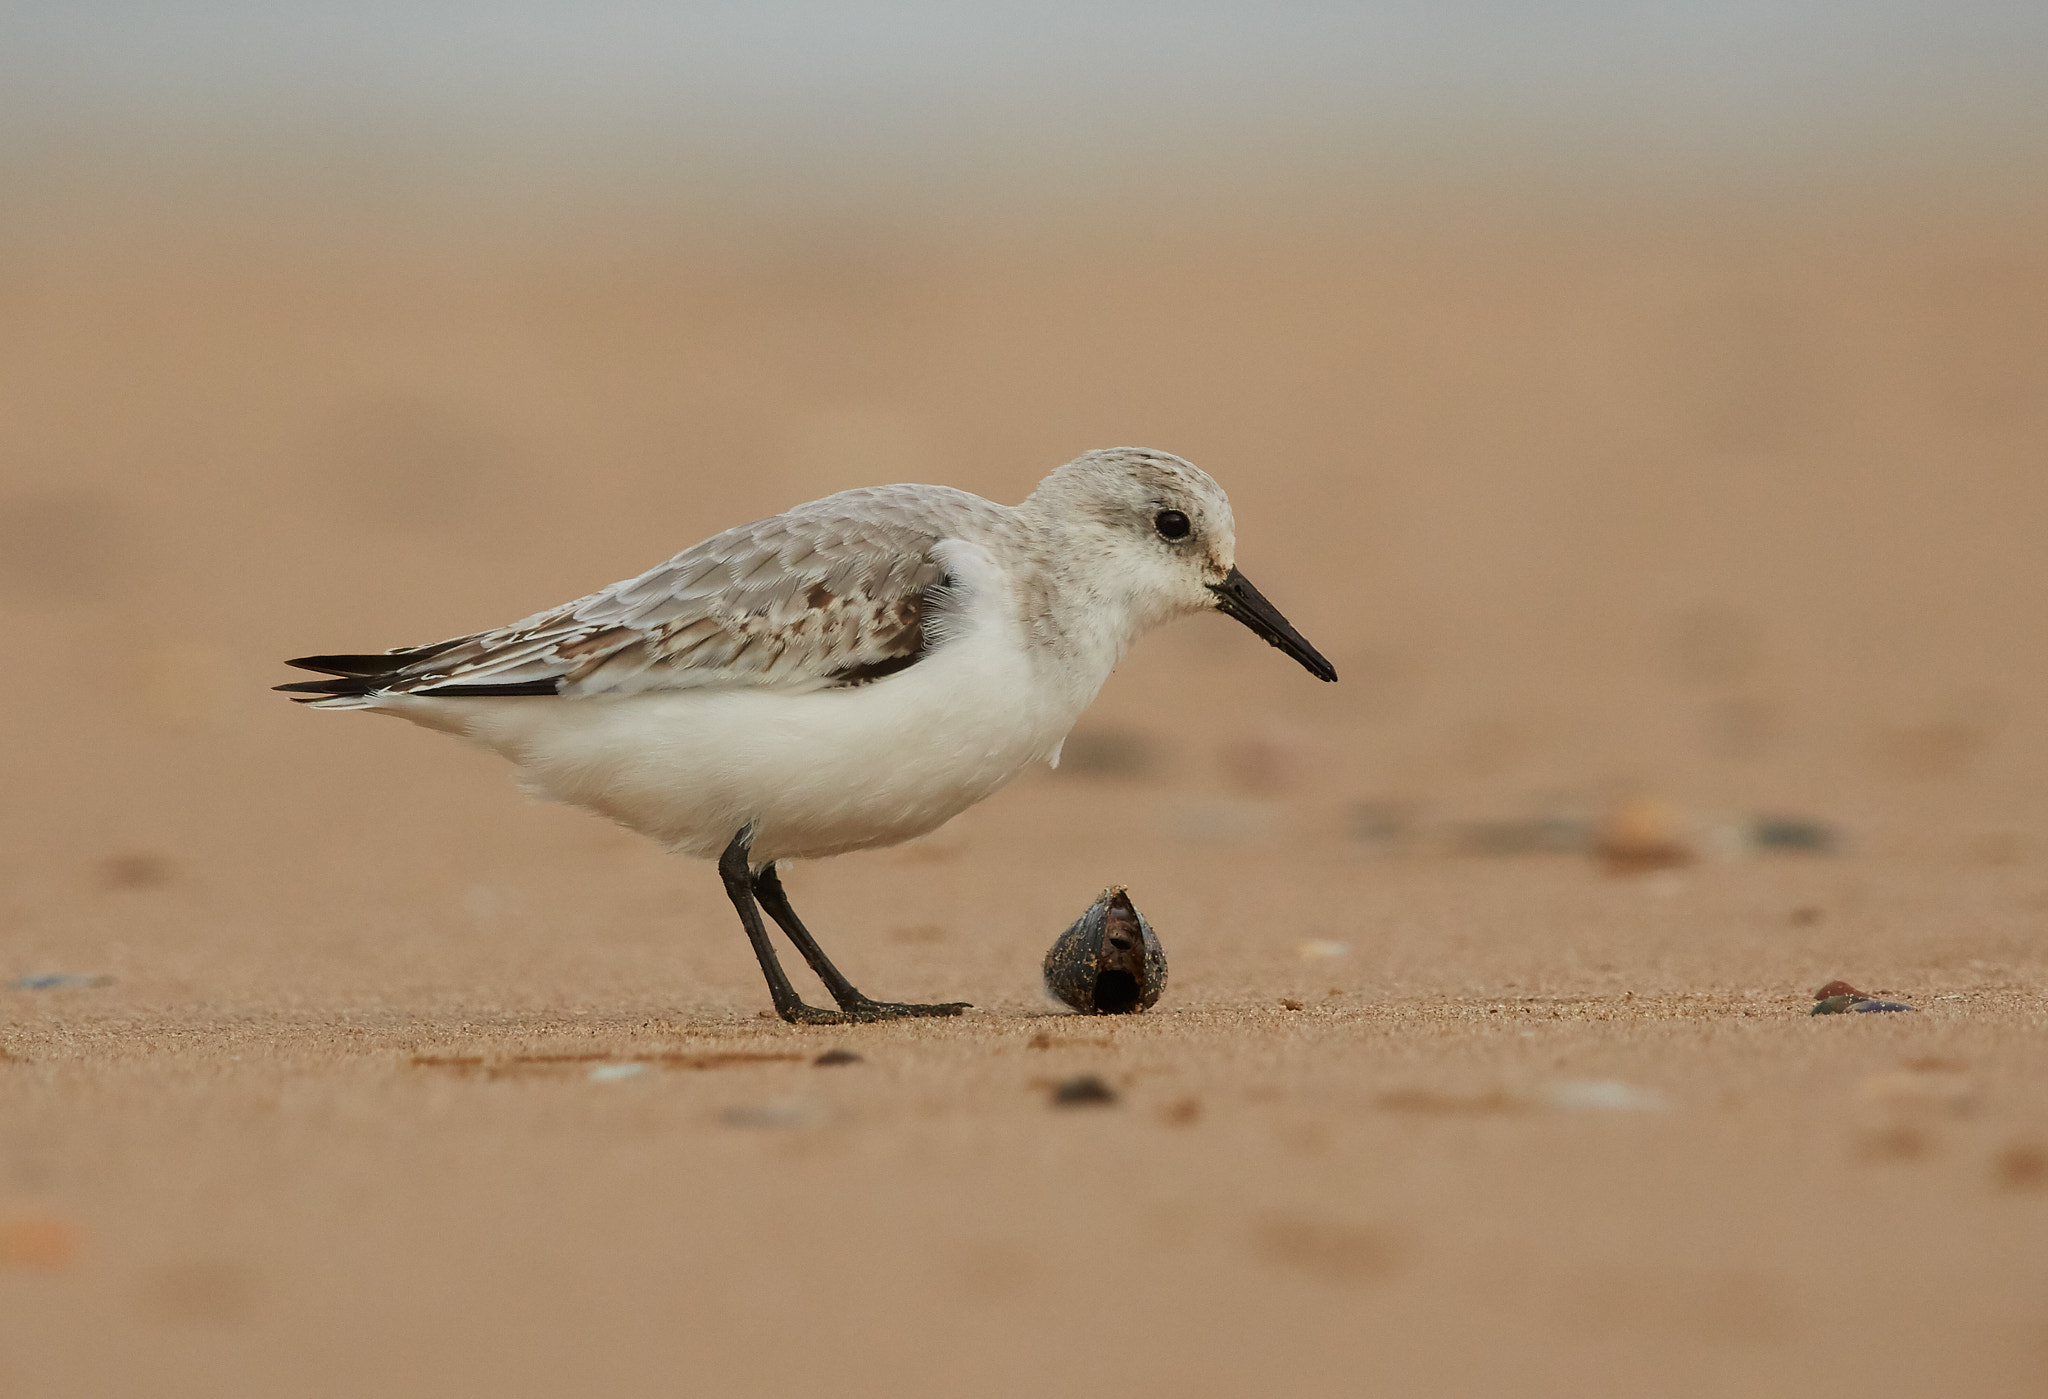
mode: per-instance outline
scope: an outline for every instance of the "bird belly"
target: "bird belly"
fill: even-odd
[[[683,853],[715,858],[743,825],[754,824],[753,861],[815,857],[893,844],[924,834],[1000,788],[1031,763],[1051,756],[1085,703],[1071,683],[1049,683],[1029,654],[995,626],[962,635],[896,675],[863,686],[796,693],[744,688],[655,691],[613,697],[414,701],[393,711],[432,727],[456,731],[514,760],[529,791],[592,810]]]

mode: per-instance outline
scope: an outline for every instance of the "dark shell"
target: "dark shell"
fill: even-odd
[[[1124,887],[1114,886],[1104,891],[1091,907],[1063,933],[1046,955],[1043,966],[1045,988],[1056,999],[1083,1014],[1123,1014],[1143,1012],[1156,1004],[1167,983],[1167,965],[1162,946],[1146,919],[1135,909]]]
[[[1810,1015],[1856,1013],[1913,1012],[1916,1008],[1906,1004],[1867,997],[1857,994],[1837,994],[1821,998],[1810,1011]]]
[[[1118,1094],[1097,1075],[1083,1074],[1066,1079],[1055,1086],[1051,1101],[1056,1106],[1103,1105],[1116,1103]]]

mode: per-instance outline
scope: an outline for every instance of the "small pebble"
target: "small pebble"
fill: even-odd
[[[1916,1008],[1905,1003],[1844,995],[1837,995],[1821,999],[1810,1011],[1810,1015],[1821,1015],[1847,1013],[1915,1012]]]
[[[1690,864],[1695,856],[1683,837],[1682,821],[1674,807],[1657,800],[1643,799],[1625,803],[1608,814],[1597,832],[1592,849],[1610,875],[1636,875]]]
[[[1844,980],[1834,980],[1825,984],[1814,993],[1816,1002],[1809,1015],[1859,1013],[1913,1012],[1916,1008],[1904,1003],[1879,999],[1855,988]]]
[[[113,983],[114,977],[106,975],[57,974],[41,974],[18,978],[12,983],[13,989],[26,990],[68,989],[102,987]]]
[[[643,1062],[598,1063],[587,1072],[589,1081],[597,1083],[615,1082],[634,1077],[646,1072],[649,1066]]]
[[[813,1061],[814,1066],[826,1067],[848,1065],[863,1062],[863,1056],[842,1048],[835,1048],[818,1055]]]
[[[1778,816],[1758,816],[1750,823],[1749,840],[1754,847],[1761,850],[1813,854],[1831,854],[1837,847],[1836,833],[1823,822],[1806,818]]]
[[[1116,1103],[1118,1094],[1098,1076],[1091,1074],[1081,1074],[1062,1081],[1053,1088],[1052,1101],[1055,1106],[1106,1105]]]

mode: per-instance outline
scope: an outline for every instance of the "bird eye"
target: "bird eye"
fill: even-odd
[[[1187,537],[1191,531],[1190,521],[1184,513],[1176,510],[1165,510],[1158,513],[1155,518],[1155,526],[1160,535],[1169,540],[1179,540]]]

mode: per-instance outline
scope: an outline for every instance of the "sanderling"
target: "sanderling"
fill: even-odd
[[[1167,453],[1123,447],[1090,452],[1050,473],[1024,503],[1011,508],[947,486],[895,485],[847,491],[711,537],[640,576],[497,630],[377,654],[308,656],[289,664],[336,678],[279,686],[318,708],[369,709],[460,736],[511,759],[529,792],[585,807],[690,856],[714,858],[784,1021],[819,1024],[959,1013],[966,1005],[874,1002],[834,967],[788,904],[776,862],[892,845],[929,832],[1041,760],[1056,764],[1065,736],[1136,637],[1173,617],[1213,609],[1235,618],[1327,682],[1336,671],[1235,568],[1233,515],[1222,488],[1194,465]],[[765,908],[837,1001],[837,1012],[805,1005],[782,969],[759,915]]]

